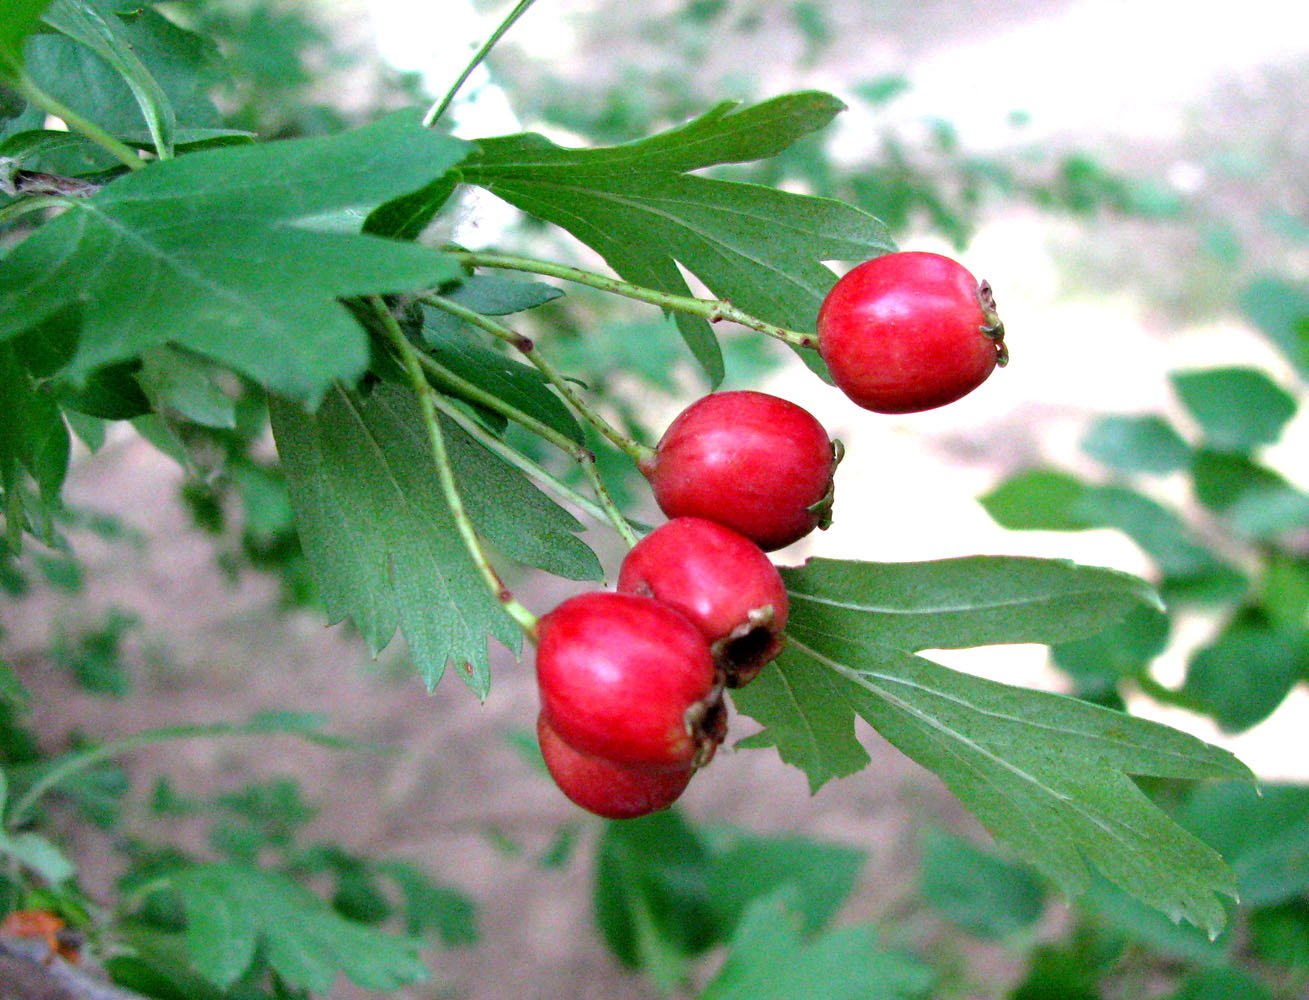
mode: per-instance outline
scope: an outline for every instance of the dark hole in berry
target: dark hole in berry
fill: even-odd
[[[778,638],[767,626],[761,625],[750,630],[743,635],[728,641],[721,649],[721,664],[725,673],[727,686],[734,688],[739,687],[755,677],[759,672],[778,652]]]
[[[731,663],[747,666],[767,655],[773,646],[774,638],[771,631],[765,627],[756,627],[744,635],[729,641],[724,651],[726,660]]]

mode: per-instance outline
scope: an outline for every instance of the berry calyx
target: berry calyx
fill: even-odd
[[[621,564],[617,587],[620,592],[649,596],[678,610],[697,626],[706,639],[729,688],[737,688],[754,678],[764,666],[781,652],[789,605],[787,591],[778,570],[759,547],[744,536],[720,524],[697,517],[679,517],[664,523],[633,547]]]
[[[702,633],[679,612],[651,598],[629,594],[594,592],[572,597],[539,620],[536,668],[543,712],[552,729],[575,750],[625,766],[661,770],[674,770],[706,764],[726,732],[726,716],[712,655]]]
[[[644,470],[661,510],[671,519],[690,515],[719,523],[747,537],[766,551],[785,547],[816,528],[826,528],[831,522],[834,470],[841,454],[817,419],[797,404],[765,393],[745,390],[709,394],[689,406],[668,426],[656,449],[654,458]]]
[[[667,808],[683,793],[695,771],[690,767],[662,772],[622,766],[601,758],[579,752],[564,742],[549,724],[541,711],[537,721],[538,742],[548,771],[563,794],[578,806],[604,818],[615,819],[634,818]]]
[[[999,319],[990,285],[976,280],[960,263],[939,254],[901,251],[861,263],[841,278],[826,296],[818,315],[818,348],[837,386],[857,405],[881,413],[918,412],[951,403],[981,385],[996,367],[1007,362],[1003,325]]]

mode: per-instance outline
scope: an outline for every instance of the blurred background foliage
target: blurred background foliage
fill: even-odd
[[[1141,695],[1209,717],[1228,733],[1255,727],[1309,679],[1309,512],[1304,455],[1273,450],[1302,407],[1309,373],[1309,162],[1309,118],[1268,94],[1303,92],[1309,65],[1301,62],[1219,85],[1177,145],[1094,144],[1031,137],[1021,108],[986,152],[968,149],[948,116],[907,123],[894,112],[913,84],[896,73],[844,82],[854,116],[873,130],[856,157],[840,148],[838,129],[810,137],[771,162],[722,170],[721,175],[847,200],[882,218],[904,245],[926,236],[963,250],[990,219],[1015,210],[1051,217],[1054,251],[1082,291],[1127,290],[1168,325],[1235,316],[1265,336],[1279,362],[1192,368],[1167,375],[1176,404],[1166,412],[1104,414],[1085,427],[1078,460],[1053,458],[1012,470],[981,501],[1005,528],[1067,531],[1108,528],[1127,534],[1150,560],[1169,610],[1136,614],[1110,634],[1055,648],[1052,661],[1077,696],[1120,709]],[[953,929],[913,958],[914,941],[831,924],[856,880],[864,855],[856,846],[698,826],[676,811],[604,829],[594,856],[596,924],[619,962],[642,969],[662,992],[701,990],[705,998],[834,995],[803,990],[858,965],[849,997],[986,997],[966,962],[971,940],[1000,944],[1025,970],[1004,995],[1012,1000],[1103,1000],[1151,996],[1180,1000],[1301,1000],[1309,991],[1309,786],[1148,787],[1147,791],[1232,862],[1242,887],[1230,930],[1214,942],[1138,906],[1106,885],[1069,909],[1057,909],[1034,871],[944,830],[923,830],[920,904]],[[506,43],[487,63],[523,125],[578,144],[618,144],[672,125],[723,99],[764,98],[749,68],[722,54],[746,52],[764,31],[792,39],[801,70],[822,65],[838,34],[823,3],[690,0],[622,9],[622,17],[591,17],[578,49],[597,58],[553,66]],[[422,98],[419,79],[388,68],[366,41],[322,9],[289,0],[171,0],[166,11],[217,47],[196,57],[225,126],[273,138],[329,133]],[[477,938],[472,902],[409,866],[359,857],[338,844],[302,843],[300,827],[314,813],[289,779],[192,802],[161,783],[152,798],[159,823],[208,816],[207,844],[223,859],[265,859],[298,878],[328,880],[337,912],[370,924],[390,917],[452,945]],[[249,568],[277,573],[288,606],[314,601],[283,483],[266,440],[267,413],[257,392],[235,384],[236,426],[222,431],[181,420],[141,429],[177,454],[187,472],[181,499],[233,579]],[[702,391],[677,339],[661,320],[581,288],[530,313],[531,332],[641,437],[650,402]],[[52,633],[50,656],[91,692],[121,697],[133,682],[121,648],[141,637],[131,609],[113,609],[93,628]],[[187,859],[133,831],[119,836],[139,943],[178,925],[178,900],[146,890],[151,875]],[[50,551],[17,562],[0,541],[0,585],[16,601],[37,584],[77,593],[83,582],[74,553]],[[19,688],[0,698],[0,755],[18,777],[43,759]],[[91,823],[113,825],[126,776],[108,764],[66,786],[67,798]],[[756,336],[727,340],[729,387],[756,384],[788,356]],[[1151,671],[1177,638],[1181,615],[1204,619],[1209,637],[1187,651],[1183,683],[1168,688]],[[519,219],[505,230],[500,246],[563,259],[572,250],[535,224]],[[64,519],[116,545],[140,544],[114,520],[73,509]],[[595,441],[605,474],[624,504],[637,495],[629,464]],[[692,960],[730,940],[731,956],[711,984]],[[557,867],[572,850],[575,830],[561,827],[540,864]],[[629,56],[620,66],[598,59],[618,31]],[[13,877],[0,881],[7,904],[30,903]],[[148,992],[147,969],[121,967],[115,974]]]

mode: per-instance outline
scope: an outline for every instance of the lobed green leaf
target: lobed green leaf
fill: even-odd
[[[1175,920],[1184,918],[1215,934],[1226,916],[1216,894],[1234,892],[1233,876],[1216,853],[1185,833],[1147,798],[1130,779],[1143,776],[1189,779],[1249,776],[1233,756],[1170,728],[1058,695],[1021,689],[952,671],[907,651],[927,644],[1054,640],[1060,601],[1071,599],[1068,621],[1084,634],[1152,601],[1149,591],[1113,575],[1085,577],[1080,568],[1063,563],[1043,565],[1027,588],[1017,587],[1015,608],[999,605],[997,624],[969,623],[969,615],[985,618],[979,595],[957,588],[954,561],[895,569],[816,561],[787,575],[793,599],[787,652],[734,698],[738,708],[766,727],[746,744],[775,746],[783,759],[807,771],[812,788],[862,767],[868,757],[855,738],[854,719],[861,717],[903,752],[938,775],[989,830],[1073,896],[1089,890],[1095,872]],[[1113,599],[1079,607],[1078,578],[1109,582]],[[887,613],[903,615],[903,639]],[[858,598],[862,577],[874,598]]]
[[[702,280],[712,293],[768,321],[790,328],[812,329],[823,297],[836,279],[822,261],[836,259],[861,260],[895,249],[884,227],[874,217],[839,202],[691,175],[687,171],[773,156],[804,135],[825,126],[843,106],[828,94],[808,92],[787,95],[747,108],[725,102],[685,125],[646,139],[603,149],[568,149],[532,133],[484,140],[460,170],[464,180],[485,188],[529,214],[562,227],[595,250],[627,281],[673,294],[690,294],[678,264]],[[721,351],[707,321],[679,314],[676,320],[686,342],[715,385],[724,376]]]
[[[337,380],[353,381],[368,362],[367,336],[336,300],[341,297],[432,286],[457,275],[457,268],[438,252],[376,237],[313,231],[315,222],[334,214],[363,209],[425,183],[452,167],[467,151],[464,144],[421,128],[412,115],[402,114],[339,136],[214,149],[159,163],[114,181],[93,197],[79,200],[0,260],[0,343],[55,317],[77,337],[77,350],[65,374],[82,379],[101,366],[135,358],[154,344],[171,343],[223,363],[283,395],[314,402]]]
[[[476,694],[484,696],[489,687],[488,634],[516,652],[522,641],[517,628],[492,597],[463,546],[444,498],[417,404],[406,390],[382,382],[367,395],[334,388],[313,417],[292,403],[270,400],[272,424],[307,558],[312,566],[331,620],[352,618],[374,654],[388,643],[398,627],[403,632],[417,667],[430,688],[440,679],[448,661],[454,661]],[[598,579],[602,572],[595,555],[573,534],[582,527],[574,518],[530,485],[522,475],[479,445],[452,423],[442,421],[451,460],[473,522],[483,536],[512,559],[573,579]]]
[[[801,567],[781,570],[793,604],[809,635],[820,633],[833,637],[857,635],[861,641],[910,652],[926,649],[965,648],[1000,643],[1056,643],[1094,634],[1139,605],[1158,605],[1158,599],[1146,582],[1125,573],[1063,561],[1020,557],[975,556],[926,562],[885,564],[813,558]]]
[[[929,996],[934,977],[931,971],[909,956],[888,951],[881,943],[876,928],[868,924],[845,927],[814,936],[804,935],[794,914],[796,893],[783,890],[752,903],[736,929],[723,967],[700,995],[701,1000],[918,1000]]]
[[[170,877],[171,886],[180,894],[187,921],[186,940],[192,964],[203,975],[218,986],[230,986],[248,970],[259,953],[288,986],[316,991],[329,991],[340,972],[366,989],[391,990],[429,978],[427,971],[418,958],[419,942],[392,936],[340,918],[320,899],[285,876],[242,864],[214,864],[191,867]]]

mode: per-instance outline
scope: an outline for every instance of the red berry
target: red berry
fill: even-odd
[[[648,814],[668,807],[682,794],[694,772],[690,765],[682,769],[658,772],[640,768],[624,767],[601,758],[581,753],[564,742],[548,723],[543,711],[538,717],[537,726],[538,742],[548,770],[560,790],[575,804],[593,813],[609,819],[628,819]]]
[[[953,402],[979,386],[1007,358],[1001,325],[989,284],[979,283],[962,265],[945,256],[922,252],[901,252],[875,258],[858,265],[838,281],[824,300],[818,316],[819,350],[839,388],[859,406],[881,413],[918,412]]]
[[[661,510],[670,518],[693,516],[720,523],[749,538],[766,551],[781,548],[830,523],[834,469],[841,450],[830,441],[823,427],[808,411],[784,399],[755,391],[732,391],[706,395],[683,411],[665,431],[650,465],[644,469]]]
[[[705,763],[725,733],[725,714],[708,643],[693,624],[678,612],[648,597],[595,591],[571,598],[539,620],[536,668],[543,710],[551,727],[574,749],[621,765],[658,769],[680,769]]]
[[[739,687],[751,679],[781,651],[789,604],[786,588],[775,566],[758,546],[733,530],[702,518],[682,517],[666,522],[638,543],[626,556],[620,568],[617,590],[655,598],[685,615],[705,636],[729,687]]]

